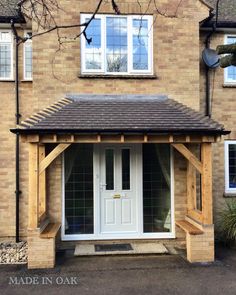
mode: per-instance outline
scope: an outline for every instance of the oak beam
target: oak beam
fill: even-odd
[[[39,175],[38,171],[39,167],[39,157],[38,144],[36,143],[30,143],[29,146],[29,180],[28,201],[28,228],[31,229],[36,229],[38,226],[38,207],[39,197],[38,199],[39,191]]]
[[[189,161],[190,161],[193,166],[202,174],[203,170],[203,166],[201,162],[197,158],[184,144],[172,144],[173,147],[177,150]]]
[[[111,135],[105,134],[40,134],[42,135],[37,134],[27,135],[21,134],[21,138],[22,142],[29,142],[52,143],[102,143],[100,142],[109,143],[125,143],[123,142],[132,143],[177,143],[190,143],[215,142],[220,140],[220,137],[215,136],[181,135],[164,135],[158,134],[160,135],[150,134],[136,134],[131,135],[127,134],[109,134]]]
[[[54,160],[55,159],[65,150],[71,145],[70,143],[68,144],[59,144],[44,158],[45,159],[41,161],[39,165],[39,174],[41,174]]]
[[[38,134],[33,134],[31,135],[27,135],[27,141],[33,143],[35,142],[36,143],[37,141],[38,143],[40,138]]]
[[[213,214],[212,209],[213,211],[212,190],[212,147],[210,143],[202,143],[201,148],[201,154],[203,166],[202,180],[201,183],[202,201],[202,205],[203,223],[206,224],[212,224],[213,222]]]

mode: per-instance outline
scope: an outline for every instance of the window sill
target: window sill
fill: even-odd
[[[82,79],[157,79],[159,78],[155,75],[110,75],[92,74],[80,74],[78,77]]]
[[[20,82],[27,83],[28,82],[32,83],[33,81],[34,80],[30,80],[24,79],[25,80],[21,80]]]
[[[223,196],[225,198],[236,198],[236,192],[233,192],[229,193],[224,193]]]
[[[15,80],[13,79],[8,79],[4,80],[0,79],[0,82],[15,82]]]
[[[236,88],[236,82],[231,82],[233,83],[225,83],[223,84],[223,88]]]

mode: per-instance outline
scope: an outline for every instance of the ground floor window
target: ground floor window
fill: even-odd
[[[236,141],[225,141],[225,189],[226,193],[236,193]]]
[[[93,195],[93,145],[89,144],[82,144],[80,145],[73,145],[66,151],[64,159],[64,171],[65,193],[65,234],[91,234],[94,232]]]
[[[166,144],[147,144],[143,146],[143,217],[144,231],[145,233],[158,232],[167,232],[171,231],[171,188],[170,155],[170,145]]]

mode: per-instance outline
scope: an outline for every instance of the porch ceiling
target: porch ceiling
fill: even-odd
[[[23,121],[17,129],[12,129],[11,132],[18,132],[22,134],[58,134],[101,133],[145,133],[168,134],[179,134],[220,135],[229,133],[222,125],[183,105],[163,95],[70,95],[40,112]]]

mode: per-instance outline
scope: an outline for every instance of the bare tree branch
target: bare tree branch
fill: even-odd
[[[120,14],[121,12],[116,0],[100,0],[97,4],[90,18],[83,23],[59,23],[58,18],[58,12],[65,12],[62,7],[60,7],[57,0],[21,0],[18,4],[21,11],[27,19],[30,19],[37,26],[32,35],[25,37],[19,36],[15,27],[14,22],[11,22],[12,30],[18,43],[23,43],[30,39],[38,37],[52,32],[56,32],[58,43],[58,48],[55,53],[52,65],[53,76],[59,80],[54,72],[53,65],[54,67],[56,56],[64,46],[61,48],[62,44],[73,42],[83,35],[89,45],[92,41],[92,38],[87,35],[86,31],[91,22],[93,21],[100,10],[102,4],[110,4],[115,14]],[[178,12],[183,0],[178,0],[176,7],[170,6],[176,10],[172,13],[168,13],[168,6],[164,11],[159,5],[158,0],[149,0],[145,3],[139,0],[136,0],[137,5],[139,6],[141,18],[139,33],[141,35],[142,23],[142,18],[150,12],[148,11],[154,11],[154,19],[151,27],[153,27],[157,19],[158,15],[168,18],[178,18]],[[81,28],[80,32],[68,38],[68,34],[65,31],[69,33],[69,30],[74,28]]]

